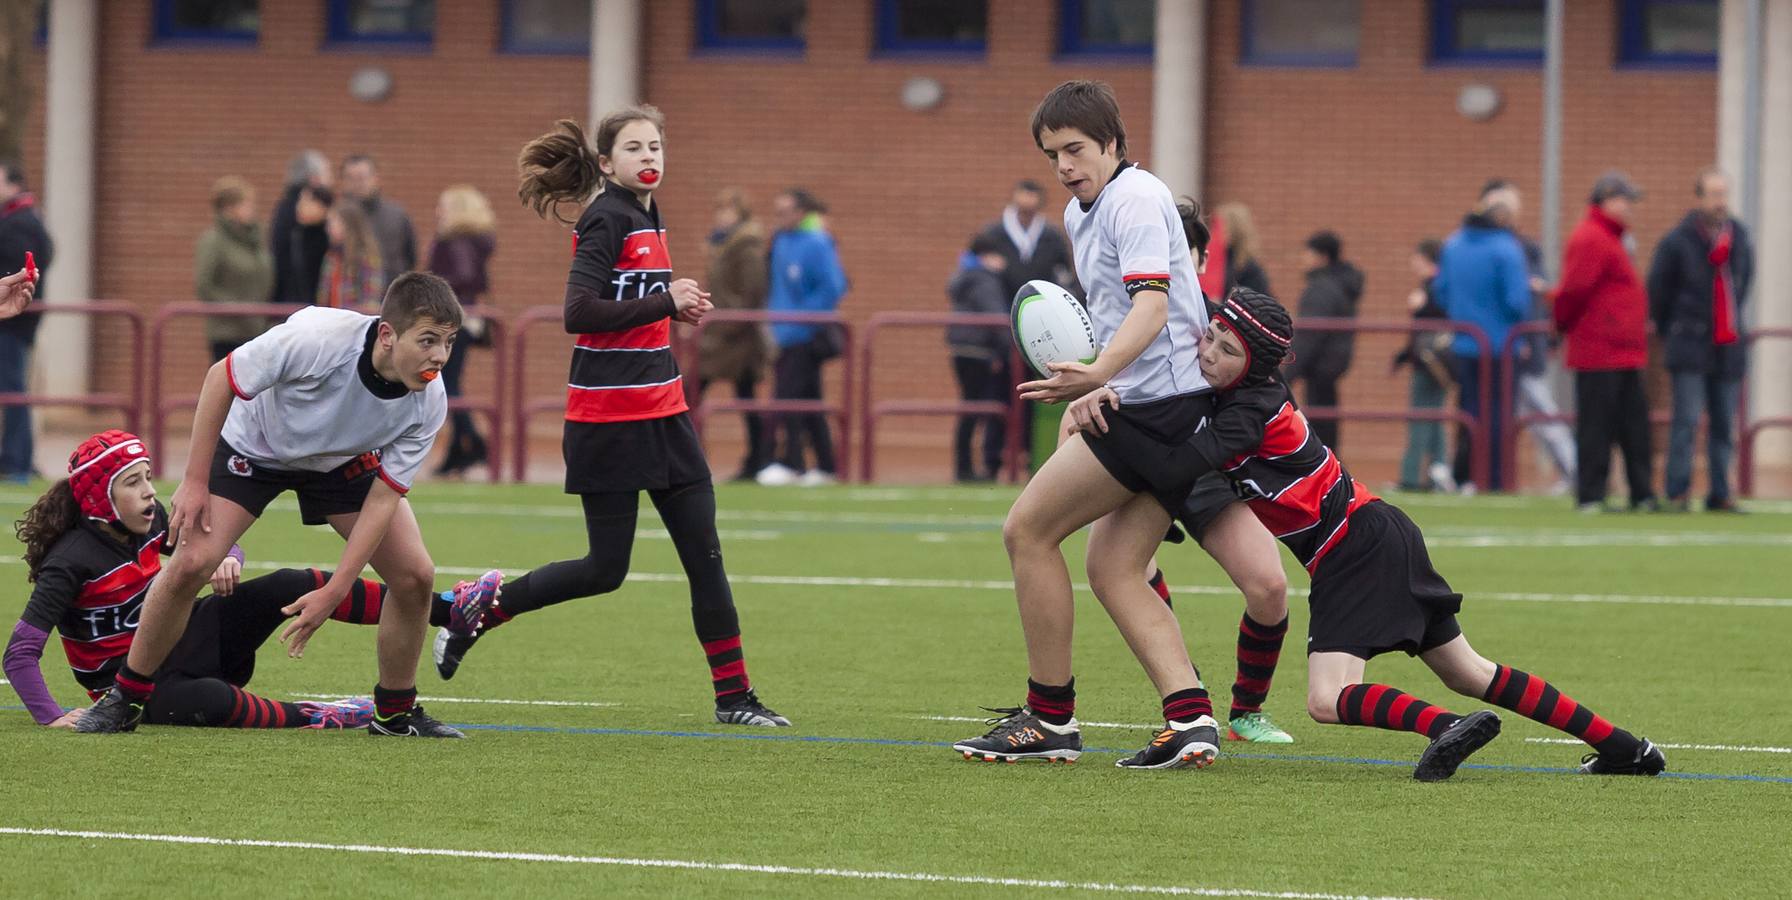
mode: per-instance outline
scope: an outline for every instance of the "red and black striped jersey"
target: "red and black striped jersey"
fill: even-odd
[[[1350,514],[1377,497],[1353,479],[1332,450],[1313,434],[1287,387],[1277,380],[1265,384],[1224,392],[1218,396],[1214,413],[1192,439],[1204,457],[1233,483],[1234,488],[1268,530],[1288,547],[1310,573],[1348,531]]]
[[[53,545],[40,568],[32,595],[20,619],[44,632],[55,630],[61,637],[66,656],[79,684],[91,691],[108,689],[130,648],[150,581],[160,572],[167,527],[167,513],[158,500],[156,516],[147,534],[121,541],[98,523],[84,520]]]
[[[580,334],[575,343],[569,378],[566,421],[593,423],[635,421],[668,417],[687,410],[683,382],[671,349],[670,318],[662,318],[620,331]],[[631,192],[611,184],[590,204],[576,225],[573,260],[568,280],[571,286],[593,290],[606,301],[636,301],[669,291],[672,266],[657,208],[644,208]]]

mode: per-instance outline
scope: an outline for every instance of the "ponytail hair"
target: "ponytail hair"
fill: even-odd
[[[560,205],[567,202],[582,203],[599,190],[602,180],[596,157],[579,125],[574,120],[564,119],[557,122],[555,130],[526,144],[518,158],[518,166],[522,179],[518,194],[524,204],[532,207],[538,216],[544,217],[551,211],[558,221],[569,222],[560,212]]]
[[[68,480],[62,479],[53,484],[15,523],[15,535],[25,546],[24,561],[28,568],[28,581],[35,582],[52,546],[81,520],[82,512]]]
[[[642,104],[628,106],[607,115],[599,123],[595,142],[590,142],[577,122],[569,119],[558,120],[555,130],[527,143],[518,158],[518,166],[522,179],[518,194],[523,203],[544,217],[551,211],[558,221],[572,223],[559,212],[562,203],[583,204],[602,191],[606,178],[598,163],[599,158],[611,155],[618,133],[629,124],[638,121],[650,121],[664,138],[664,115],[654,106]]]

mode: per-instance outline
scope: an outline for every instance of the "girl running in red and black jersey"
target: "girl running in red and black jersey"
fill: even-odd
[[[1262,523],[1288,547],[1311,575],[1308,711],[1316,721],[1416,732],[1431,739],[1413,774],[1420,781],[1449,779],[1467,757],[1500,733],[1499,717],[1488,709],[1461,716],[1386,685],[1364,682],[1365,663],[1374,656],[1398,650],[1417,656],[1452,690],[1514,711],[1585,741],[1595,751],[1582,759],[1581,773],[1655,776],[1665,769],[1665,756],[1651,743],[1611,724],[1537,676],[1485,659],[1468,644],[1456,619],[1463,598],[1433,568],[1420,530],[1405,514],[1354,480],[1329,447],[1313,434],[1285,385],[1273,377],[1291,347],[1294,330],[1287,311],[1269,296],[1240,287],[1221,304],[1199,346],[1200,368],[1218,393],[1214,414],[1202,421],[1177,462],[1194,470],[1223,472]],[[1108,429],[1101,406],[1117,407],[1118,397],[1105,387],[1073,403],[1068,411],[1079,431],[1100,434]],[[1187,521],[1188,504],[1171,512]]]
[[[563,445],[566,468],[565,491],[581,497],[589,543],[586,557],[545,565],[502,586],[499,603],[483,618],[486,630],[544,606],[617,590],[625,580],[636,530],[639,492],[646,491],[671,536],[690,583],[693,622],[711,670],[719,723],[784,727],[790,723],[757,700],[744,664],[738,620],[715,526],[716,505],[709,467],[687,412],[684,385],[670,348],[670,321],[697,324],[712,305],[693,279],[674,279],[655,195],[664,175],[663,116],[652,106],[630,106],[603,118],[593,147],[575,122],[562,120],[555,131],[527,144],[518,159],[523,178],[519,196],[544,216],[564,203],[588,203],[575,226],[574,254],[565,295],[564,329],[577,337],[571,364]],[[435,641],[435,659],[442,678],[451,678],[480,634],[461,635],[444,629]]]
[[[39,662],[51,630],[59,633],[76,681],[96,700],[109,689],[131,646],[149,584],[161,571],[160,557],[167,554],[167,514],[150,479],[147,447],[135,435],[113,429],[90,437],[70,457],[68,478],[53,484],[16,525],[34,591],[5,649],[3,670],[28,711],[40,725],[72,728],[85,710],[63,711],[45,684]],[[210,580],[214,594],[198,601],[181,639],[157,675],[159,686],[144,712],[149,723],[254,728],[364,728],[374,713],[373,701],[361,698],[330,703],[274,701],[243,691],[253,673],[256,651],[289,615],[284,609],[326,582],[330,573],[307,569],[287,569],[238,583],[244,555],[235,547]],[[385,592],[381,583],[360,579],[331,618],[358,624],[377,624]],[[442,620],[471,586],[464,585],[435,604]]]

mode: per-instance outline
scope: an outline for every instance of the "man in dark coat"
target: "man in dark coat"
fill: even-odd
[[[1727,176],[1714,168],[1700,173],[1694,186],[1699,205],[1658,243],[1647,282],[1651,318],[1665,345],[1666,364],[1671,377],[1673,402],[1665,487],[1671,509],[1688,509],[1691,484],[1693,439],[1701,412],[1707,416],[1707,510],[1736,511],[1728,477],[1739,384],[1747,368],[1746,346],[1742,338],[1744,309],[1754,272],[1754,252],[1745,227],[1729,215]]]
[[[1332,231],[1321,231],[1308,238],[1304,252],[1308,268],[1306,286],[1299,300],[1298,313],[1301,319],[1322,318],[1354,318],[1364,290],[1364,274],[1350,263],[1341,260],[1341,239]],[[1305,405],[1318,409],[1335,409],[1339,404],[1338,383],[1350,366],[1354,348],[1355,334],[1350,332],[1297,330],[1289,379],[1306,381]],[[1311,421],[1312,432],[1335,450],[1339,444],[1339,423],[1334,417]]]
[[[305,150],[296,155],[289,164],[284,192],[272,211],[268,232],[275,273],[271,302],[312,304],[316,302],[321,268],[330,245],[321,210],[326,210],[332,199],[330,191],[331,171],[327,159],[317,150]]]
[[[953,358],[954,371],[963,401],[1010,401],[1014,382],[1010,368],[1012,341],[1010,330],[962,325],[949,325],[945,336]],[[958,271],[947,287],[953,313],[1008,315],[1013,294],[1004,284],[1002,276],[1008,261],[1002,247],[988,232],[977,234],[969,248],[977,264]],[[957,482],[993,481],[999,474],[1006,444],[1005,417],[989,415],[960,415],[954,441],[954,471]],[[980,468],[972,462],[972,440],[980,422],[984,433]]]
[[[991,238],[1007,261],[1001,279],[1010,298],[1028,281],[1042,279],[1055,283],[1080,296],[1070,244],[1062,230],[1046,222],[1040,213],[1044,200],[1044,189],[1036,182],[1024,179],[1016,185],[1000,219],[984,228],[982,234]]]
[[[35,208],[37,200],[28,189],[25,170],[17,160],[0,160],[0,273],[14,273],[23,269],[28,251],[40,273],[52,264],[53,244]],[[28,365],[41,315],[27,312],[0,323],[0,393],[21,393],[27,390]],[[6,407],[0,421],[0,479],[17,482],[27,481],[34,473],[34,451],[30,409],[23,405]],[[41,298],[44,287],[41,274],[34,287]]]

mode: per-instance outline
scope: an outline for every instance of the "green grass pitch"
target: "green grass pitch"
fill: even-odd
[[[144,728],[133,736],[87,737],[35,727],[9,691],[0,692],[0,897],[875,896],[1098,895],[1493,897],[1767,896],[1792,894],[1792,721],[1785,693],[1792,680],[1791,514],[1578,517],[1561,500],[1400,498],[1428,534],[1437,566],[1467,597],[1461,623],[1484,655],[1542,675],[1608,719],[1666,745],[1672,779],[1592,779],[1566,774],[1584,751],[1545,727],[1506,713],[1504,733],[1450,783],[1415,784],[1409,771],[1424,742],[1413,735],[1316,725],[1304,716],[1304,574],[1291,564],[1293,624],[1268,709],[1298,740],[1276,749],[1229,743],[1207,771],[1124,772],[1111,763],[1144,743],[1158,707],[1148,683],[1086,589],[1078,591],[1078,717],[1090,750],[1075,767],[969,764],[943,745],[982,731],[979,708],[1019,702],[1025,665],[998,529],[1013,489],[728,487],[721,490],[722,527],[754,685],[796,728],[777,732],[716,726],[673,550],[646,506],[630,583],[614,595],[571,602],[516,621],[480,644],[454,681],[443,684],[426,661],[420,685],[432,713],[472,727],[465,742],[375,741],[362,734]],[[413,497],[444,586],[488,566],[512,572],[584,552],[576,502],[551,488],[429,484]],[[1188,545],[1163,552],[1186,640],[1219,699],[1230,685],[1239,601],[1214,563]],[[251,690],[274,698],[371,692],[374,630],[329,622],[301,662],[267,646]],[[334,562],[341,544],[281,503],[245,541],[253,574],[272,564]],[[1484,705],[1451,695],[1412,659],[1383,656],[1369,675],[1463,712]],[[0,620],[11,623],[29,595],[16,547],[1,565]],[[52,640],[43,668],[64,705],[84,702]],[[10,520],[33,496],[13,487],[0,500]],[[1080,573],[1081,538],[1066,551]]]

